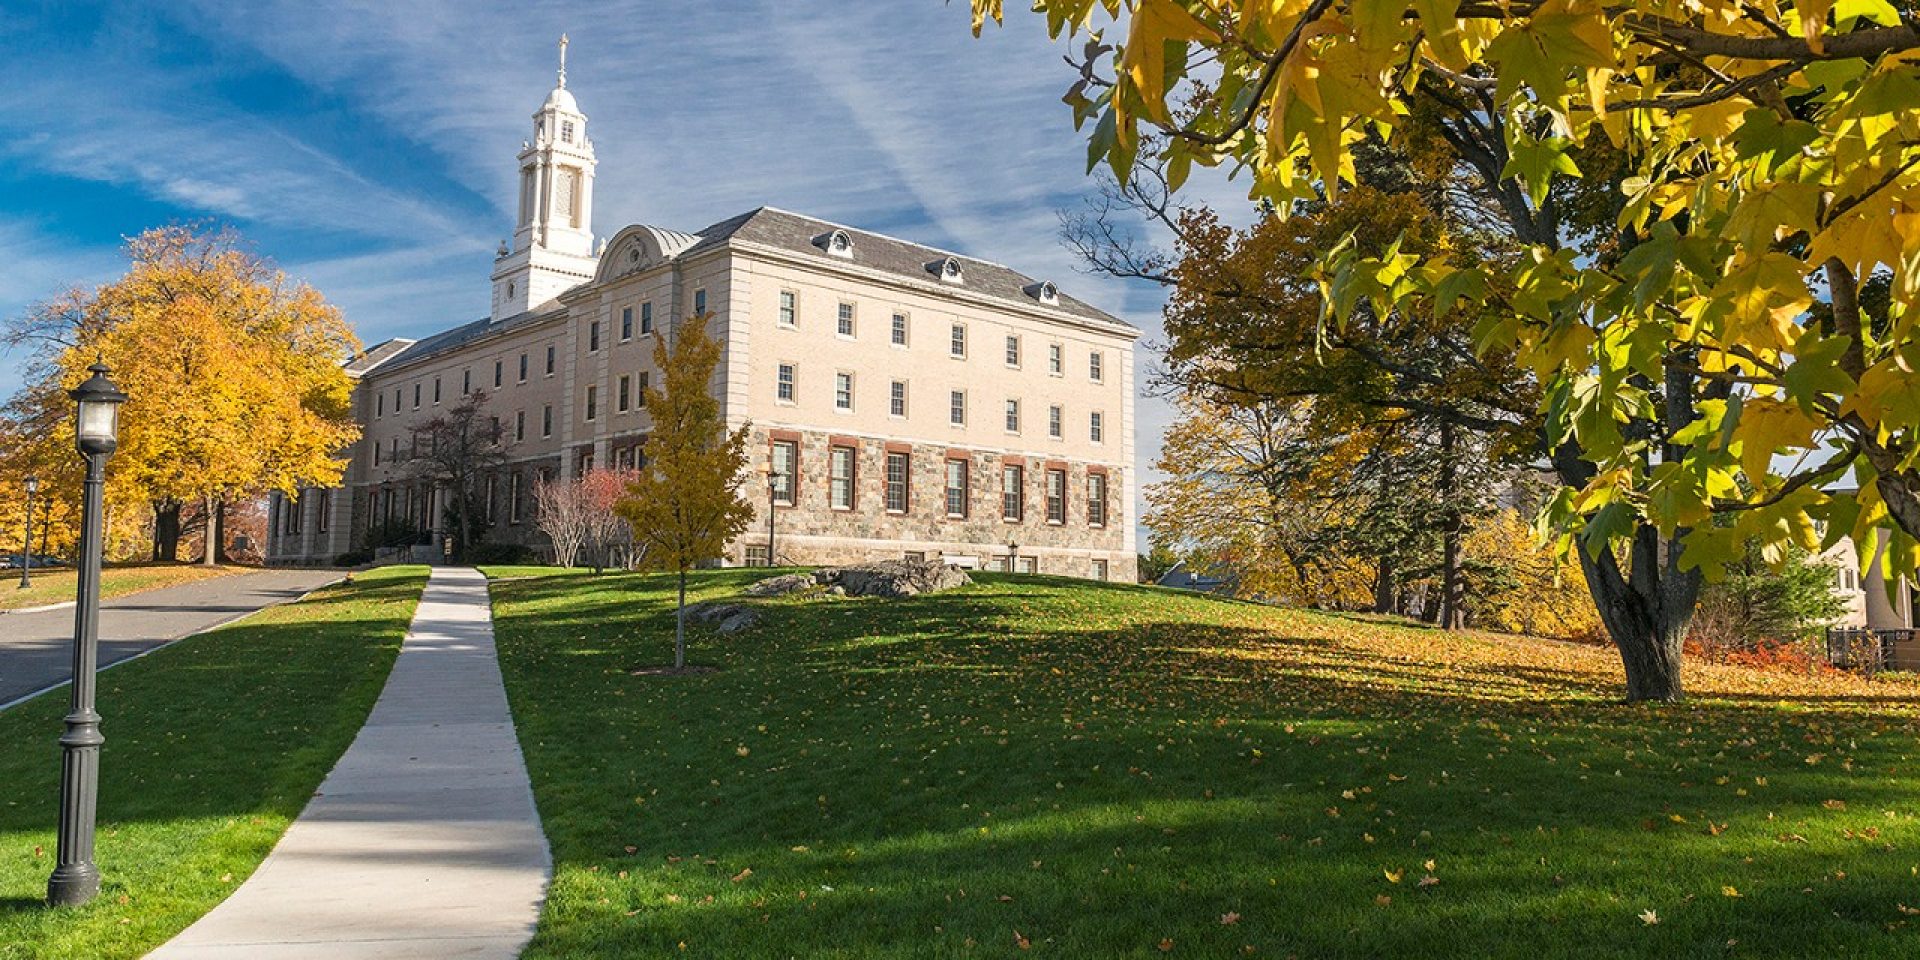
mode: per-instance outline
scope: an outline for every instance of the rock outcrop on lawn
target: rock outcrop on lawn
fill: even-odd
[[[893,598],[908,597],[956,588],[973,582],[964,570],[936,561],[889,560],[857,565],[821,568],[811,573],[786,574],[755,582],[743,591],[749,596],[778,596],[819,588],[836,594]]]

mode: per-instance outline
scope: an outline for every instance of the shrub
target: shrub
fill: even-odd
[[[333,562],[335,566],[344,567],[350,567],[357,566],[372,562],[374,556],[371,550],[352,550],[340,554],[335,557]]]
[[[521,544],[481,542],[473,545],[468,549],[466,559],[469,564],[499,564],[508,565],[528,563],[535,559],[534,551],[529,547]]]

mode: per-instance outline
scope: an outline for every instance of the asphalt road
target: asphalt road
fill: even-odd
[[[251,613],[269,605],[290,600],[342,576],[338,571],[285,569],[231,575],[138,593],[104,603],[101,610],[99,664],[103,667]],[[37,612],[0,614],[0,705],[70,679],[74,610],[70,607]]]

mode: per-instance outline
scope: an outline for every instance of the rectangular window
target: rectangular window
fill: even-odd
[[[518,382],[525,383],[528,377],[528,354],[522,353],[519,358],[518,378]]]
[[[634,315],[632,306],[627,306],[622,308],[620,331],[620,339],[625,342],[633,337],[633,325]]]
[[[514,439],[517,441],[523,441],[525,437],[526,417],[524,410],[516,411],[515,420]]]
[[[707,291],[703,288],[698,288],[693,293],[693,312],[695,316],[704,315],[707,311]]]
[[[472,394],[471,377],[471,369],[464,369],[462,375],[462,397]]]
[[[794,506],[795,500],[798,460],[798,444],[794,441],[772,441],[770,448],[772,499],[777,505]]]
[[[1099,351],[1094,351],[1089,354],[1089,378],[1094,382],[1102,382],[1104,371],[1103,354]]]
[[[433,390],[432,401],[436,406],[442,402],[442,382],[440,377],[436,376],[433,381]]]
[[[393,406],[397,415],[402,408],[402,387],[395,386],[395,398]]]
[[[550,404],[543,407],[542,428],[542,437],[550,437],[552,434],[553,424],[552,407]]]
[[[509,475],[508,494],[508,519],[510,524],[518,524],[522,517],[522,477],[517,471]]]
[[[903,452],[888,452],[885,459],[885,509],[892,513],[906,513],[909,503],[910,454]]]
[[[585,419],[590,422],[597,418],[597,386],[589,384],[586,388],[585,397]]]
[[[1089,414],[1089,436],[1091,441],[1095,443],[1103,442],[1104,436],[1104,418],[1103,413],[1096,411]]]
[[[1048,469],[1045,476],[1046,488],[1046,519],[1049,524],[1064,524],[1066,517],[1066,503],[1065,492],[1066,474],[1064,470]]]
[[[1019,465],[1003,465],[1002,490],[1004,519],[1013,522],[1021,522],[1024,518],[1024,468]]]
[[[747,545],[745,552],[745,567],[766,567],[771,566],[767,544]]]
[[[947,516],[951,518],[964,518],[968,515],[969,501],[969,489],[968,484],[969,462],[963,459],[948,459],[946,463],[946,477],[945,502]]]
[[[903,380],[895,380],[890,383],[889,414],[894,417],[905,417],[907,413],[907,382]]]
[[[1050,405],[1048,413],[1048,436],[1057,440],[1063,437],[1063,408],[1058,405]]]
[[[380,393],[376,395],[376,418],[380,417],[384,415],[384,393]]]
[[[1063,348],[1061,344],[1054,343],[1048,345],[1048,371],[1051,375],[1058,376],[1063,375]]]
[[[853,407],[853,374],[845,372],[836,372],[835,377],[835,409],[843,411],[851,411]]]
[[[651,300],[641,303],[640,322],[640,334],[644,336],[653,333],[653,312]]]
[[[1016,399],[1007,399],[1005,407],[1005,430],[1010,433],[1018,433],[1020,429],[1020,402]]]
[[[589,323],[589,352],[594,352],[600,349],[600,323],[596,320]]]
[[[494,366],[493,386],[497,389],[503,387],[503,361],[496,360]]]
[[[399,458],[399,438],[396,436],[391,439],[391,444],[388,458],[390,463],[398,462]]]
[[[638,388],[636,396],[636,406],[642,408],[647,407],[647,392],[650,387],[650,372],[644,371],[638,374]]]
[[[777,400],[790,403],[795,401],[796,395],[796,369],[793,364],[783,363],[778,365],[776,393]]]
[[[419,409],[422,404],[422,386],[419,382],[413,385],[413,396],[412,405],[415,410]]]
[[[840,302],[837,309],[837,324],[836,331],[839,336],[848,337],[855,337],[855,304],[848,302]]]
[[[376,466],[380,465],[381,461],[381,449],[377,443],[372,446],[372,463]]]
[[[966,327],[962,324],[956,323],[951,326],[950,339],[950,356],[957,358],[965,358],[967,346]]]
[[[908,346],[908,331],[909,319],[907,314],[903,312],[896,312],[892,315],[891,324],[891,343],[896,346]]]
[[[1092,578],[1099,581],[1105,581],[1109,579],[1109,562],[1105,559],[1093,559],[1091,565],[1091,570]]]
[[[1087,509],[1089,526],[1102,527],[1106,526],[1107,504],[1106,476],[1102,474],[1089,474],[1087,478]]]
[[[1021,365],[1021,341],[1019,337],[1014,335],[1007,335],[1005,342],[1005,366],[1016,368]]]
[[[966,395],[964,391],[955,390],[950,393],[950,424],[963,427],[966,423]]]
[[[618,378],[617,387],[617,412],[628,412],[631,408],[631,376],[623,375]]]
[[[544,374],[550,377],[554,375],[556,367],[556,347],[550,344],[546,349]],[[592,337],[592,349],[598,350],[598,326],[597,321],[593,324]]]
[[[480,512],[483,525],[492,526],[497,522],[496,510],[497,488],[497,477],[489,473],[485,480],[484,487],[484,498]]]
[[[854,504],[856,449],[848,446],[835,446],[830,449],[829,469],[830,491],[830,505],[833,509],[850,510]]]
[[[797,292],[789,290],[781,290],[779,294],[778,323],[786,327],[797,327]]]

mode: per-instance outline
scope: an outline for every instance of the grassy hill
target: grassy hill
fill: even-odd
[[[1914,681],[1795,677],[1707,665],[1691,669],[1688,704],[1624,708],[1612,651],[1500,636],[1466,636],[1131,587],[1038,577],[985,575],[967,590],[904,601],[819,598],[768,601],[761,626],[729,639],[699,633],[689,655],[720,670],[691,678],[632,675],[671,656],[671,591],[665,578],[501,568],[493,595],[503,666],[557,870],[532,957],[1166,957],[1907,957],[1920,950],[1920,776]],[[697,579],[702,596],[729,595],[757,572],[713,570]]]

